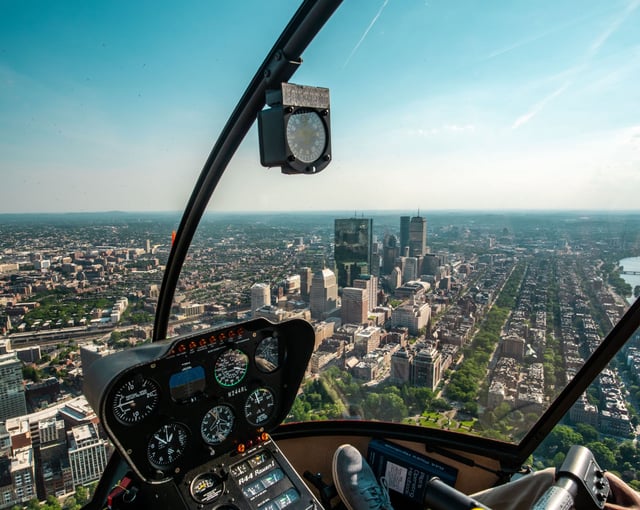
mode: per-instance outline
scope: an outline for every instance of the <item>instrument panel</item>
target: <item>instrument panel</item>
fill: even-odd
[[[176,339],[144,345],[111,355],[94,362],[85,375],[85,394],[116,447],[132,468],[147,483],[158,483],[182,477],[186,473],[223,455],[240,453],[268,439],[267,433],[281,423],[289,412],[313,349],[314,333],[310,323],[298,319],[276,324],[262,318],[243,323],[208,330]]]

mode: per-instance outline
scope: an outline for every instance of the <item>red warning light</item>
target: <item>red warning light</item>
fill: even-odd
[[[182,353],[186,351],[186,346],[184,344],[180,344],[178,347],[178,351]]]
[[[238,444],[236,449],[238,453],[244,453],[246,449],[245,445],[241,443],[242,444]]]

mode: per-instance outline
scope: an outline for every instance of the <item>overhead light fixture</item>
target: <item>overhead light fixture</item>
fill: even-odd
[[[266,96],[266,102],[269,108],[261,111],[258,116],[258,123],[261,164],[266,167],[280,166],[283,174],[314,174],[324,169],[331,160],[330,111],[329,89],[325,88],[304,86],[282,82],[280,90],[268,90]]]

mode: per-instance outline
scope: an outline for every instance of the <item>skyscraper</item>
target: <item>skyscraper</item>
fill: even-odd
[[[310,309],[312,318],[321,320],[327,317],[329,313],[336,309],[337,305],[338,291],[335,274],[330,270],[326,268],[314,274],[311,287],[310,296]]]
[[[426,219],[420,216],[416,216],[411,218],[409,225],[409,255],[412,257],[419,257],[424,255],[427,251],[427,226]]]
[[[107,453],[107,442],[99,436],[96,424],[92,423],[88,423],[73,427],[71,431],[67,432],[69,448],[68,453],[74,486],[83,485],[92,481],[99,479],[105,468],[108,460]]]
[[[405,252],[409,246],[409,238],[410,216],[401,216],[400,219],[400,256],[409,256]]]
[[[369,293],[367,288],[347,287],[343,289],[342,296],[342,302],[341,315],[343,323],[362,324],[366,322],[367,320],[369,308]]]
[[[383,251],[382,274],[386,275],[390,274],[395,266],[395,262],[397,258],[400,254],[397,238],[393,235],[387,235],[384,239],[383,247]]]
[[[0,421],[4,421],[10,418],[27,414],[25,391],[22,380],[22,372],[21,363],[14,351],[6,354],[0,355]]]
[[[367,310],[367,312],[377,306],[378,286],[379,281],[378,277],[371,275],[367,276],[363,276],[359,279],[355,279],[353,282],[353,287],[365,289],[367,290],[369,307]]]
[[[337,282],[340,287],[351,287],[353,280],[363,275],[370,274],[371,263],[372,259],[373,223],[372,218],[335,219],[335,242],[334,255],[337,272]]]
[[[310,292],[312,281],[312,271],[310,267],[302,267],[300,271],[301,291],[300,289],[302,299],[309,300]]]
[[[413,384],[416,386],[426,387],[434,391],[441,378],[441,362],[442,358],[440,353],[432,346],[428,346],[418,352],[413,361]]]
[[[255,283],[251,288],[251,308],[252,312],[267,305],[271,304],[270,288],[267,284],[261,283]]]

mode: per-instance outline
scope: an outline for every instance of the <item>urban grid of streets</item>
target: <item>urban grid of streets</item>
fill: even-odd
[[[334,336],[343,340],[340,349],[331,353],[331,337],[316,352],[318,367],[305,387],[322,378],[331,391],[334,414],[369,419],[393,419],[515,441],[522,438],[629,306],[616,261],[640,253],[640,237],[633,224],[639,219],[632,215],[605,216],[564,213],[507,214],[439,213],[427,216],[429,253],[439,255],[442,264],[411,297],[397,297],[385,274],[380,274],[377,311],[380,342],[363,353],[354,348],[354,331],[337,329]],[[39,344],[43,357],[24,372],[37,380],[50,375],[62,382],[59,393],[40,400],[29,400],[30,410],[80,394],[82,371],[76,349],[86,343],[107,344],[118,350],[149,338],[163,270],[177,218],[170,215],[97,214],[93,215],[10,216],[0,227],[0,330],[14,349]],[[308,317],[308,297],[286,282],[303,268],[333,267],[333,214],[206,216],[199,229],[178,283],[170,328],[171,336],[222,322],[250,317],[251,287],[258,282],[270,286],[275,319],[290,316]],[[432,407],[405,403],[391,416],[374,416],[371,408],[354,406],[343,377],[358,384],[363,395],[391,385],[420,384],[393,367],[401,351],[416,358],[422,349],[432,349],[444,365],[433,384]],[[637,395],[621,388],[635,384],[622,364],[613,365],[571,411],[603,434],[632,439],[635,435]],[[425,328],[400,335],[394,333],[394,309],[409,303],[428,306],[431,319]],[[386,235],[398,236],[399,214],[374,214],[374,252],[382,254]],[[339,417],[311,407],[308,398],[302,417]],[[487,345],[479,345],[481,335],[491,338],[491,322],[499,321],[498,335]],[[480,366],[481,374],[466,370],[468,366]],[[636,344],[628,346],[632,358]]]

